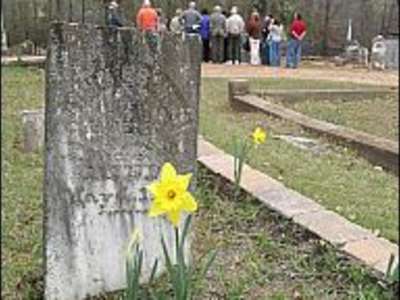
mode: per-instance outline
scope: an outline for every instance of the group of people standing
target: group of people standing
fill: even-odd
[[[286,67],[291,68],[297,68],[301,57],[301,46],[306,33],[306,25],[299,13],[295,13],[293,21],[290,25],[287,37],[280,20],[271,15],[267,15],[263,19],[255,8],[245,23],[236,6],[232,7],[229,16],[219,5],[215,6],[211,14],[205,9],[200,12],[196,9],[196,2],[190,2],[187,10],[177,9],[174,17],[168,22],[160,9],[156,9],[151,6],[150,0],[144,0],[143,4],[136,17],[136,24],[139,29],[146,32],[157,33],[168,30],[176,34],[200,34],[203,45],[203,59],[206,62],[236,64],[242,63],[242,49],[250,53],[250,65],[261,65],[280,66],[281,56],[281,43],[287,40]],[[120,21],[110,19],[110,23],[117,26],[122,26]],[[116,1],[110,2],[115,5]]]

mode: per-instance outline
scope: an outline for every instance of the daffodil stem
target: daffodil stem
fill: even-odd
[[[239,144],[240,146],[239,148],[237,143],[235,139],[235,143],[234,164],[234,173],[235,183],[234,194],[234,198],[236,201],[239,194],[241,178],[244,162],[248,153],[248,146],[247,141],[242,142],[244,143]]]
[[[179,264],[180,256],[179,238],[179,228],[177,227],[175,227],[175,240],[176,256],[176,263]]]
[[[177,274],[176,291],[175,289],[176,295],[176,299],[182,300],[186,300],[187,288],[187,281],[185,269],[184,257],[183,255],[184,247],[183,243],[182,245],[179,244],[184,242],[184,236],[182,236],[180,240],[179,235],[179,228],[175,226],[175,238],[176,256]],[[183,235],[185,235],[184,232]]]

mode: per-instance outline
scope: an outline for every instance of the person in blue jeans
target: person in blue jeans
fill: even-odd
[[[302,41],[306,34],[306,25],[299,13],[295,13],[294,20],[291,25],[290,29],[290,33],[291,37],[288,43],[287,51],[287,55],[286,68],[297,68],[299,63],[301,59],[301,51]]]
[[[289,68],[297,68],[301,59],[301,52],[302,48],[301,41],[296,39],[291,39],[288,41],[287,52],[287,62],[286,67]]]
[[[271,21],[273,18],[274,17],[270,14],[265,17],[263,27],[263,36],[262,49],[262,53],[261,58],[262,56],[262,61],[263,65],[270,65],[270,56],[269,52],[270,48],[270,44],[268,39],[269,37],[270,29],[269,31]]]
[[[269,55],[270,65],[275,67],[280,66],[280,57],[281,59],[280,51],[280,47],[282,39],[283,32],[283,28],[279,21],[275,19],[272,18],[271,21],[269,28],[269,34],[268,38],[270,51],[269,49]]]

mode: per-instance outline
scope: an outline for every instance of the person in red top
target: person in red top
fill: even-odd
[[[157,13],[155,9],[151,7],[151,4],[149,0],[145,0],[142,7],[139,11],[136,18],[136,23],[139,30],[147,32],[156,32],[158,23],[158,17]]]
[[[255,9],[251,15],[246,25],[246,29],[249,35],[250,51],[250,63],[253,65],[257,65],[261,64],[260,51],[260,45],[262,33],[262,26],[261,19],[257,11]]]
[[[287,53],[286,68],[297,68],[299,63],[301,59],[301,50],[302,42],[307,32],[307,28],[305,23],[302,19],[301,15],[299,13],[295,13],[294,20],[291,25],[289,34],[290,36],[287,49]]]

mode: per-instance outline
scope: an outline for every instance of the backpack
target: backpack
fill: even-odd
[[[236,23],[235,22],[231,29],[231,34],[238,35],[241,33],[239,25]]]
[[[223,29],[224,28],[217,28],[213,30],[213,35],[216,36],[224,36],[225,34],[225,33]]]
[[[213,16],[210,19],[210,25],[212,29],[212,35],[214,36],[218,36],[220,37],[225,35],[225,31],[224,28],[225,24],[225,20],[218,16],[216,18],[215,15],[211,15]]]

